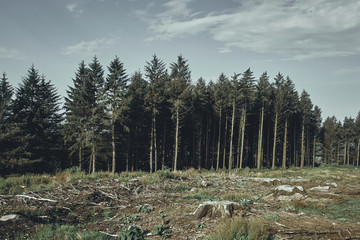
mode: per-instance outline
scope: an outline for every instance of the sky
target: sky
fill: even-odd
[[[155,54],[169,66],[180,54],[187,59],[191,69],[193,82],[202,77],[209,81],[216,81],[221,73],[231,76],[235,73],[241,73],[250,68],[257,79],[266,70],[272,81],[278,72],[291,78],[300,94],[304,89],[310,94],[313,104],[321,107],[323,120],[329,116],[334,116],[339,120],[349,117],[355,118],[360,110],[360,0],[153,0],[0,0],[0,72],[6,72],[10,84],[16,89],[32,64],[54,84],[61,96],[66,96],[66,91],[73,83],[74,76],[80,62],[90,63],[95,54],[106,71],[111,60],[118,56],[130,76],[138,70],[144,73],[144,66]]]

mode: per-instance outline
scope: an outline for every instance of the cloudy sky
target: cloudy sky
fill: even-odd
[[[0,0],[0,71],[7,73],[9,80],[14,87],[18,86],[32,63],[43,74],[54,83],[61,95],[65,96],[67,87],[71,84],[79,63],[83,60],[88,64],[96,54],[105,69],[117,54],[130,75],[137,70],[143,71],[145,64],[155,54],[169,65],[181,53],[189,62],[194,83],[199,77],[215,81],[222,72],[229,76],[243,72],[250,67],[257,79],[265,70],[272,78],[279,72],[291,78],[300,93],[304,88],[311,96],[312,101],[322,109],[323,118],[334,115],[341,121],[346,116],[355,117],[360,109],[360,0],[166,0]]]

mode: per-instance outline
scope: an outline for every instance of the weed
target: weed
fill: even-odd
[[[275,221],[277,222],[281,220],[280,219],[277,215],[273,214],[267,214],[269,215],[265,215],[264,218],[268,220]]]
[[[128,226],[130,227],[125,227],[119,235],[120,240],[140,240],[144,239],[144,233],[140,228],[132,226]]]
[[[148,213],[154,211],[154,208],[152,206],[148,205],[141,205],[137,207],[137,212],[140,213]]]
[[[138,216],[134,214],[128,214],[130,215],[125,214],[121,217],[124,219],[124,223],[128,223],[127,224],[135,222],[139,220],[140,219],[139,216]]]
[[[205,223],[199,223],[195,225],[195,228],[199,229],[200,228],[205,228]]]
[[[152,230],[151,234],[156,235],[162,236],[162,239],[166,239],[169,238],[171,233],[172,233],[171,229],[168,228],[170,227],[166,227],[162,224],[160,224],[155,226],[153,232]]]

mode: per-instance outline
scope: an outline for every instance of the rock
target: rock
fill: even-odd
[[[10,220],[12,220],[18,217],[18,215],[16,214],[8,214],[10,215],[5,215],[0,218],[0,221],[4,222]]]
[[[288,201],[301,200],[305,198],[306,197],[306,193],[303,187],[301,186],[281,185],[274,189],[273,193],[270,194],[264,198],[265,200],[270,199],[276,199],[282,201]]]
[[[200,219],[206,216],[213,218],[218,217],[224,218],[227,217],[232,217],[234,213],[234,209],[235,210],[241,209],[241,205],[237,203],[229,201],[206,201],[199,205],[197,209],[192,214],[193,216],[194,214],[197,219]]]

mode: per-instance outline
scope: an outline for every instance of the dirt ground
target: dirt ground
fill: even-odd
[[[360,201],[360,176],[348,177],[346,182],[340,178],[331,179],[298,177],[269,178],[244,176],[233,173],[214,173],[200,174],[194,169],[192,173],[176,174],[161,178],[153,178],[149,175],[123,180],[116,179],[88,180],[78,180],[74,182],[61,184],[50,190],[44,190],[17,195],[0,195],[0,206],[2,210],[0,214],[0,239],[13,239],[21,233],[24,239],[29,238],[38,229],[45,224],[54,223],[76,226],[79,231],[96,231],[109,235],[117,235],[125,226],[136,226],[147,233],[146,239],[162,239],[162,237],[149,234],[160,223],[172,230],[169,239],[206,239],[218,225],[226,220],[223,218],[206,216],[198,219],[194,213],[203,201],[215,201],[225,199],[241,203],[243,207],[233,212],[233,216],[241,216],[248,219],[262,219],[267,229],[276,236],[275,239],[360,239],[360,221],[350,221],[343,217],[338,219],[331,218],[326,213],[317,215],[301,210],[311,207],[326,209],[337,204],[343,204],[341,211],[349,209],[348,215],[358,219],[356,210],[360,210],[346,205],[346,200]]]

